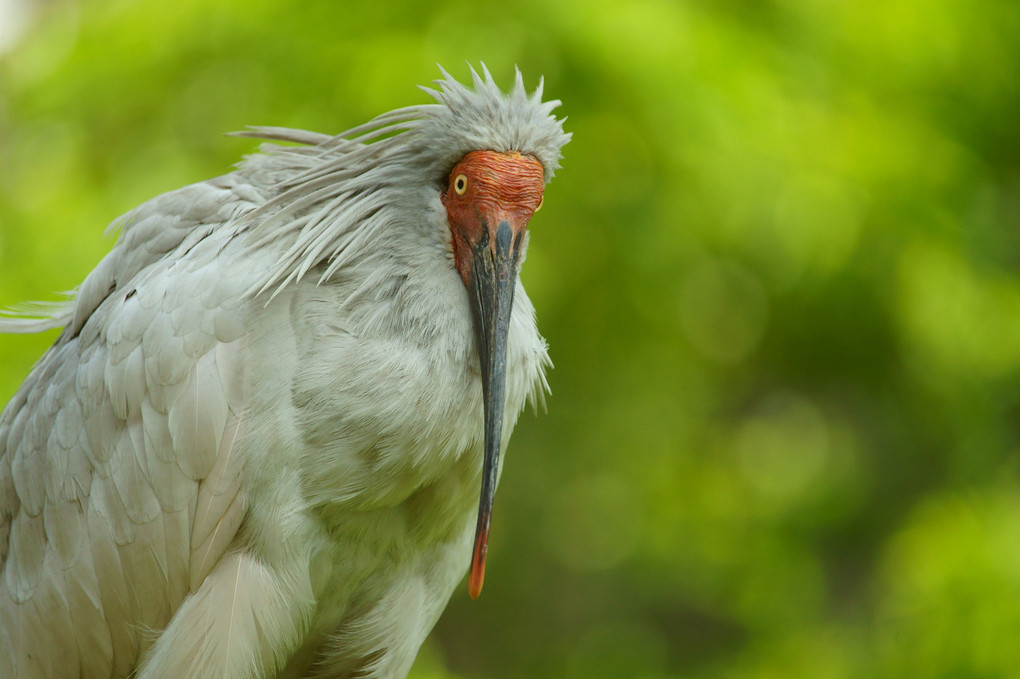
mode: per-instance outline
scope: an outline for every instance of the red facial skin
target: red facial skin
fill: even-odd
[[[446,207],[457,268],[466,286],[471,283],[473,248],[480,238],[484,224],[488,227],[490,242],[494,249],[496,228],[502,220],[507,220],[512,228],[515,241],[523,234],[532,215],[541,205],[545,183],[543,166],[536,158],[515,152],[505,153],[485,150],[470,152],[463,157],[450,173],[447,187],[440,198]],[[457,193],[457,181],[462,175],[466,180],[463,196]]]

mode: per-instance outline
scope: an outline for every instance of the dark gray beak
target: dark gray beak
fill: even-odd
[[[484,405],[484,456],[478,517],[469,580],[469,593],[472,598],[477,598],[482,589],[491,515],[498,473],[504,413],[507,342],[523,228],[516,235],[508,220],[500,220],[496,230],[494,246],[490,242],[489,229],[485,227],[473,251],[472,284],[470,289],[475,332],[480,360]]]

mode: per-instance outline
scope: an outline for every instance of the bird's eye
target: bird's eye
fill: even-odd
[[[454,188],[458,196],[462,196],[466,193],[467,187],[467,178],[465,174],[460,174],[455,178],[454,183]]]
[[[544,194],[540,199],[539,205],[535,208],[534,212],[538,212],[542,207],[544,204]]]

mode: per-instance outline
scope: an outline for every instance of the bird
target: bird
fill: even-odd
[[[337,135],[276,127],[252,127],[236,134],[261,140],[261,146],[227,174],[157,196],[114,221],[115,245],[65,301],[8,310],[0,319],[0,333],[24,333],[63,328],[0,415],[0,677],[95,677],[180,678],[349,677],[387,679],[407,676],[420,647],[467,571],[470,597],[482,591],[494,494],[510,434],[524,407],[543,405],[551,359],[518,273],[528,245],[530,224],[571,136],[553,112],[561,102],[543,100],[543,81],[529,94],[519,68],[505,93],[483,63],[465,86],[445,71],[425,91],[433,100],[391,111]]]

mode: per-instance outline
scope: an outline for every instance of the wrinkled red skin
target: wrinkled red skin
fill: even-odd
[[[441,195],[441,201],[446,207],[457,268],[466,286],[470,284],[472,275],[472,253],[485,225],[489,230],[490,243],[495,243],[495,231],[501,220],[507,220],[513,229],[515,241],[521,236],[534,212],[540,207],[545,186],[543,166],[536,158],[514,152],[474,151],[465,155],[450,172],[447,188]],[[455,184],[461,174],[467,178],[465,195],[457,195]]]

